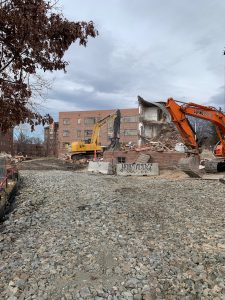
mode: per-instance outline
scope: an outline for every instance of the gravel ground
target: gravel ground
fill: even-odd
[[[0,225],[0,299],[36,299],[40,300],[53,299],[67,300],[74,299],[132,299],[136,300],[143,299],[225,299],[225,196],[225,185],[215,181],[206,181],[200,180],[139,177],[122,177],[95,175],[79,172],[56,170],[45,171],[23,170],[21,173],[23,181],[20,193],[16,199],[16,207],[7,220]]]
[[[55,158],[43,157],[45,158],[41,158],[24,161],[20,163],[19,164],[18,166],[19,170],[70,170],[68,169],[78,170],[86,168],[86,165],[82,164],[79,164],[71,163]]]

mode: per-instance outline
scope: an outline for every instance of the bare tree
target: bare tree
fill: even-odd
[[[66,70],[68,62],[63,59],[65,51],[69,48],[72,43],[78,40],[80,45],[86,46],[89,37],[96,37],[98,33],[95,28],[93,22],[71,22],[64,18],[63,15],[55,10],[55,3],[51,1],[39,0],[2,0],[0,3],[0,129],[5,132],[7,129],[20,123],[28,122],[33,130],[35,125],[51,122],[52,118],[48,115],[44,116],[35,111],[31,101],[31,97],[35,87],[31,84],[33,76],[38,75],[38,71],[47,71]],[[38,86],[36,91],[42,89],[42,85]]]

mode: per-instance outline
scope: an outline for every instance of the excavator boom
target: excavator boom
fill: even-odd
[[[191,116],[209,121],[215,125],[216,131],[220,142],[214,149],[214,155],[218,158],[220,158],[220,160],[209,161],[206,170],[214,172],[225,170],[225,143],[224,139],[225,133],[225,115],[220,111],[213,107],[209,106],[205,106],[194,103],[186,103],[169,98],[167,101],[166,107],[172,118],[172,120],[176,126],[184,142],[188,149],[187,153],[188,157],[181,164],[184,171],[190,170],[194,170],[193,174],[197,172],[197,164],[200,160],[199,155],[199,146],[197,141],[196,141],[194,129],[192,127],[187,117],[188,115]]]
[[[185,145],[189,148],[195,149],[197,150],[198,149],[198,145],[195,138],[195,133],[189,121],[186,117],[185,113],[174,99],[170,98],[169,98],[166,106],[171,116],[172,120],[176,126],[183,140]]]
[[[101,127],[111,120],[114,120],[116,116],[115,114],[111,114],[113,115],[109,115],[104,118],[95,124],[92,135],[91,140],[91,144],[97,144],[95,145],[99,144],[99,136]]]

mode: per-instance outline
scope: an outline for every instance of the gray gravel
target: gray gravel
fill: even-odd
[[[20,194],[16,200],[16,207],[9,217],[0,227],[0,299],[36,299],[40,300],[55,299],[65,300],[76,299],[93,299],[97,300],[108,299],[146,299],[225,299],[225,185],[214,181],[203,181],[186,179],[178,180],[142,177],[135,178],[129,177],[124,178],[111,176],[91,175],[84,172],[56,171],[25,171],[21,171],[23,182]]]

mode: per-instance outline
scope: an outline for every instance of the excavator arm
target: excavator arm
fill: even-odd
[[[216,155],[214,156],[225,157],[225,144],[224,140],[225,132],[225,115],[220,111],[213,107],[200,105],[195,103],[186,103],[174,100],[173,98],[168,98],[166,106],[171,116],[173,121],[178,129],[183,140],[185,145],[190,149],[195,149],[197,153],[199,150],[198,142],[197,144],[195,137],[195,133],[193,129],[186,116],[188,115],[209,121],[215,125],[216,130],[218,137],[220,141],[220,144],[214,153]],[[181,105],[177,104],[181,102]]]
[[[98,145],[99,143],[99,136],[101,127],[111,120],[114,120],[116,116],[116,114],[111,114],[113,115],[109,115],[104,118],[95,124],[92,135],[91,139],[91,143],[94,144]]]
[[[169,98],[166,106],[171,116],[172,120],[176,126],[183,140],[185,145],[189,148],[198,150],[198,145],[195,138],[195,133],[189,121],[186,117],[185,113],[182,109],[180,105],[178,105],[177,101],[171,98]]]
[[[205,172],[213,173],[225,171],[225,144],[224,140],[225,132],[225,115],[220,111],[213,107],[200,105],[193,103],[186,103],[174,100],[173,98],[169,98],[167,101],[166,107],[172,118],[172,120],[176,126],[184,142],[188,149],[186,158],[182,158],[179,163],[179,168],[191,177],[201,177],[199,166],[200,162],[199,147],[197,140],[196,142],[195,134],[194,130],[188,120],[187,115],[191,116],[209,121],[215,125],[216,131],[220,141],[214,148],[214,154],[217,158],[205,162]]]

